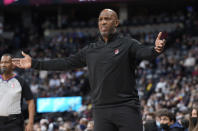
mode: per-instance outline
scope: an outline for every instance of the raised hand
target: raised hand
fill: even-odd
[[[167,40],[163,39],[161,41],[162,33],[161,31],[158,35],[158,36],[155,42],[155,48],[154,48],[156,52],[161,53],[163,50],[166,43],[166,41]]]
[[[19,68],[21,68],[26,69],[31,68],[32,62],[32,58],[27,54],[23,52],[22,51],[22,56],[23,54],[24,58],[13,58],[12,61],[13,65]]]

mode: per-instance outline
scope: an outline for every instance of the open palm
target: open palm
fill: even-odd
[[[24,53],[23,51],[22,54],[24,57],[25,58],[14,58],[12,59],[12,63],[19,68],[21,68],[26,69],[31,68],[32,63],[32,59],[29,55]]]

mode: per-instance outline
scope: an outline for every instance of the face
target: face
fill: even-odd
[[[192,112],[192,117],[197,117],[197,113],[196,109],[193,109]]]
[[[153,117],[151,115],[147,115],[146,118],[146,120],[153,120]]]
[[[170,119],[168,118],[170,117],[165,116],[161,116],[160,119],[160,124],[166,124],[170,125],[171,123]]]
[[[100,14],[98,21],[99,30],[101,34],[103,37],[107,37],[112,33],[113,33],[118,25],[118,21],[117,14],[113,11],[108,9],[104,9],[106,10],[103,10]]]
[[[91,130],[93,130],[94,126],[94,123],[92,121],[88,123],[87,128]]]
[[[2,56],[0,65],[2,72],[7,74],[11,72],[12,70],[12,61],[10,56]]]

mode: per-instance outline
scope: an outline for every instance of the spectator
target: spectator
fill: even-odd
[[[86,127],[85,131],[93,131],[94,127],[94,121],[89,121],[87,125],[87,129]]]
[[[85,118],[81,118],[79,124],[76,128],[75,131],[84,131],[87,127],[88,120]]]
[[[198,131],[198,108],[197,107],[193,107],[192,111],[190,112],[189,121],[189,131]]]
[[[160,131],[184,131],[184,130],[182,126],[182,125],[177,122],[176,123],[176,119],[174,115],[174,114],[168,111],[165,111],[161,113],[160,116]]]

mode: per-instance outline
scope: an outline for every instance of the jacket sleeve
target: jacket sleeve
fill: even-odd
[[[131,41],[130,52],[131,55],[133,59],[134,58],[138,60],[143,60],[143,59],[147,60],[151,60],[155,58],[159,55],[161,54],[157,52],[156,52],[154,48],[154,46],[145,46],[143,45],[138,41],[134,39],[132,39]]]
[[[86,51],[87,47],[84,48],[77,53],[68,57],[64,59],[59,59],[43,60],[39,60],[33,59],[32,62],[32,68],[40,70],[44,70],[59,71],[63,71],[79,68],[86,66]]]

